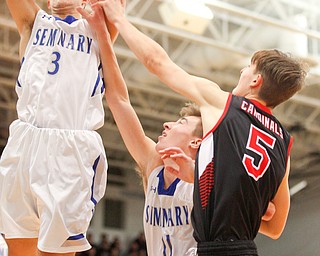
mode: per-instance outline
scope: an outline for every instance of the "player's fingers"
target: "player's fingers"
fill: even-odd
[[[87,19],[89,16],[90,15],[86,12],[88,11],[86,11],[82,8],[81,7],[77,7],[76,9],[80,14],[83,18]]]
[[[175,152],[173,152],[169,150],[162,150],[164,151],[159,151],[160,154],[166,155],[174,153]]]
[[[186,158],[186,156],[185,155],[180,153],[175,153],[177,154],[171,154],[170,157],[174,159],[181,158]]]
[[[170,157],[170,155],[166,154],[162,154],[161,157],[161,159],[165,159]]]
[[[175,175],[177,175],[179,171],[177,169],[170,167],[165,168],[171,173]]]
[[[90,5],[92,8],[103,7],[104,3],[106,3],[106,1],[98,0],[90,0],[89,3],[90,1]]]
[[[125,7],[126,5],[126,0],[120,0],[122,6]]]
[[[168,154],[175,153],[183,153],[183,152],[180,148],[176,147],[170,147],[166,148],[162,150],[159,151],[159,153],[164,153]]]

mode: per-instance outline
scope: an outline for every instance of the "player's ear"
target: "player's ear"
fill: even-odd
[[[190,142],[192,148],[194,149],[198,149],[200,147],[202,140],[201,138],[196,138],[192,140],[191,143]]]
[[[255,78],[254,79],[250,84],[251,87],[254,87],[261,86],[263,81],[263,78],[261,74],[257,74]]]

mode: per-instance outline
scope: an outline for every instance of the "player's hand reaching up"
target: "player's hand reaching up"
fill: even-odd
[[[195,167],[194,160],[188,156],[183,152],[181,148],[177,147],[169,147],[167,148],[159,151],[159,155],[160,154],[165,166],[165,169],[170,172],[176,176],[180,179],[189,183],[194,183],[194,169]]]
[[[89,3],[92,10],[93,11],[89,12],[86,10],[80,7],[77,8],[77,11],[81,14],[83,18],[87,20],[92,30],[94,30],[96,33],[105,32],[106,26],[106,22],[104,12],[101,6],[97,4],[100,1],[96,0],[90,0]]]
[[[96,4],[101,6],[102,7],[109,22],[111,22],[113,25],[121,19],[125,17],[125,12],[126,0],[101,0],[99,1],[95,1],[97,2]]]

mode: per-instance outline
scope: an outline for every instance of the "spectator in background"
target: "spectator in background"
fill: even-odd
[[[87,237],[88,242],[91,244],[92,248],[89,249],[89,250],[81,252],[76,253],[76,256],[96,256],[97,254],[97,246],[94,241],[93,238],[93,237],[92,233],[87,233],[86,237]]]
[[[100,237],[100,241],[97,247],[97,256],[108,256],[110,252],[110,245],[108,235],[106,233],[102,233]]]
[[[121,251],[121,246],[120,239],[118,237],[114,237],[114,238],[110,246],[110,254],[114,256],[120,255]]]
[[[139,251],[146,251],[146,241],[145,237],[144,232],[140,232],[140,233],[136,240],[135,240],[137,243],[139,247]]]
[[[144,233],[142,232],[140,233],[139,233],[138,237],[133,240],[129,245],[126,256],[147,256],[146,242]]]

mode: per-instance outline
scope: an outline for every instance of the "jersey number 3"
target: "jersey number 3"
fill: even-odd
[[[266,147],[273,149],[276,140],[274,137],[253,125],[251,124],[249,135],[246,147],[248,149],[259,156],[260,158],[258,165],[255,165],[253,157],[247,154],[244,154],[242,162],[249,176],[253,177],[256,181],[263,176],[265,172],[269,166],[271,161],[270,157],[266,149]]]
[[[58,52],[52,52],[53,60],[51,61],[52,65],[52,70],[48,70],[48,74],[53,75],[55,75],[59,70],[59,61],[61,57],[60,53]]]

